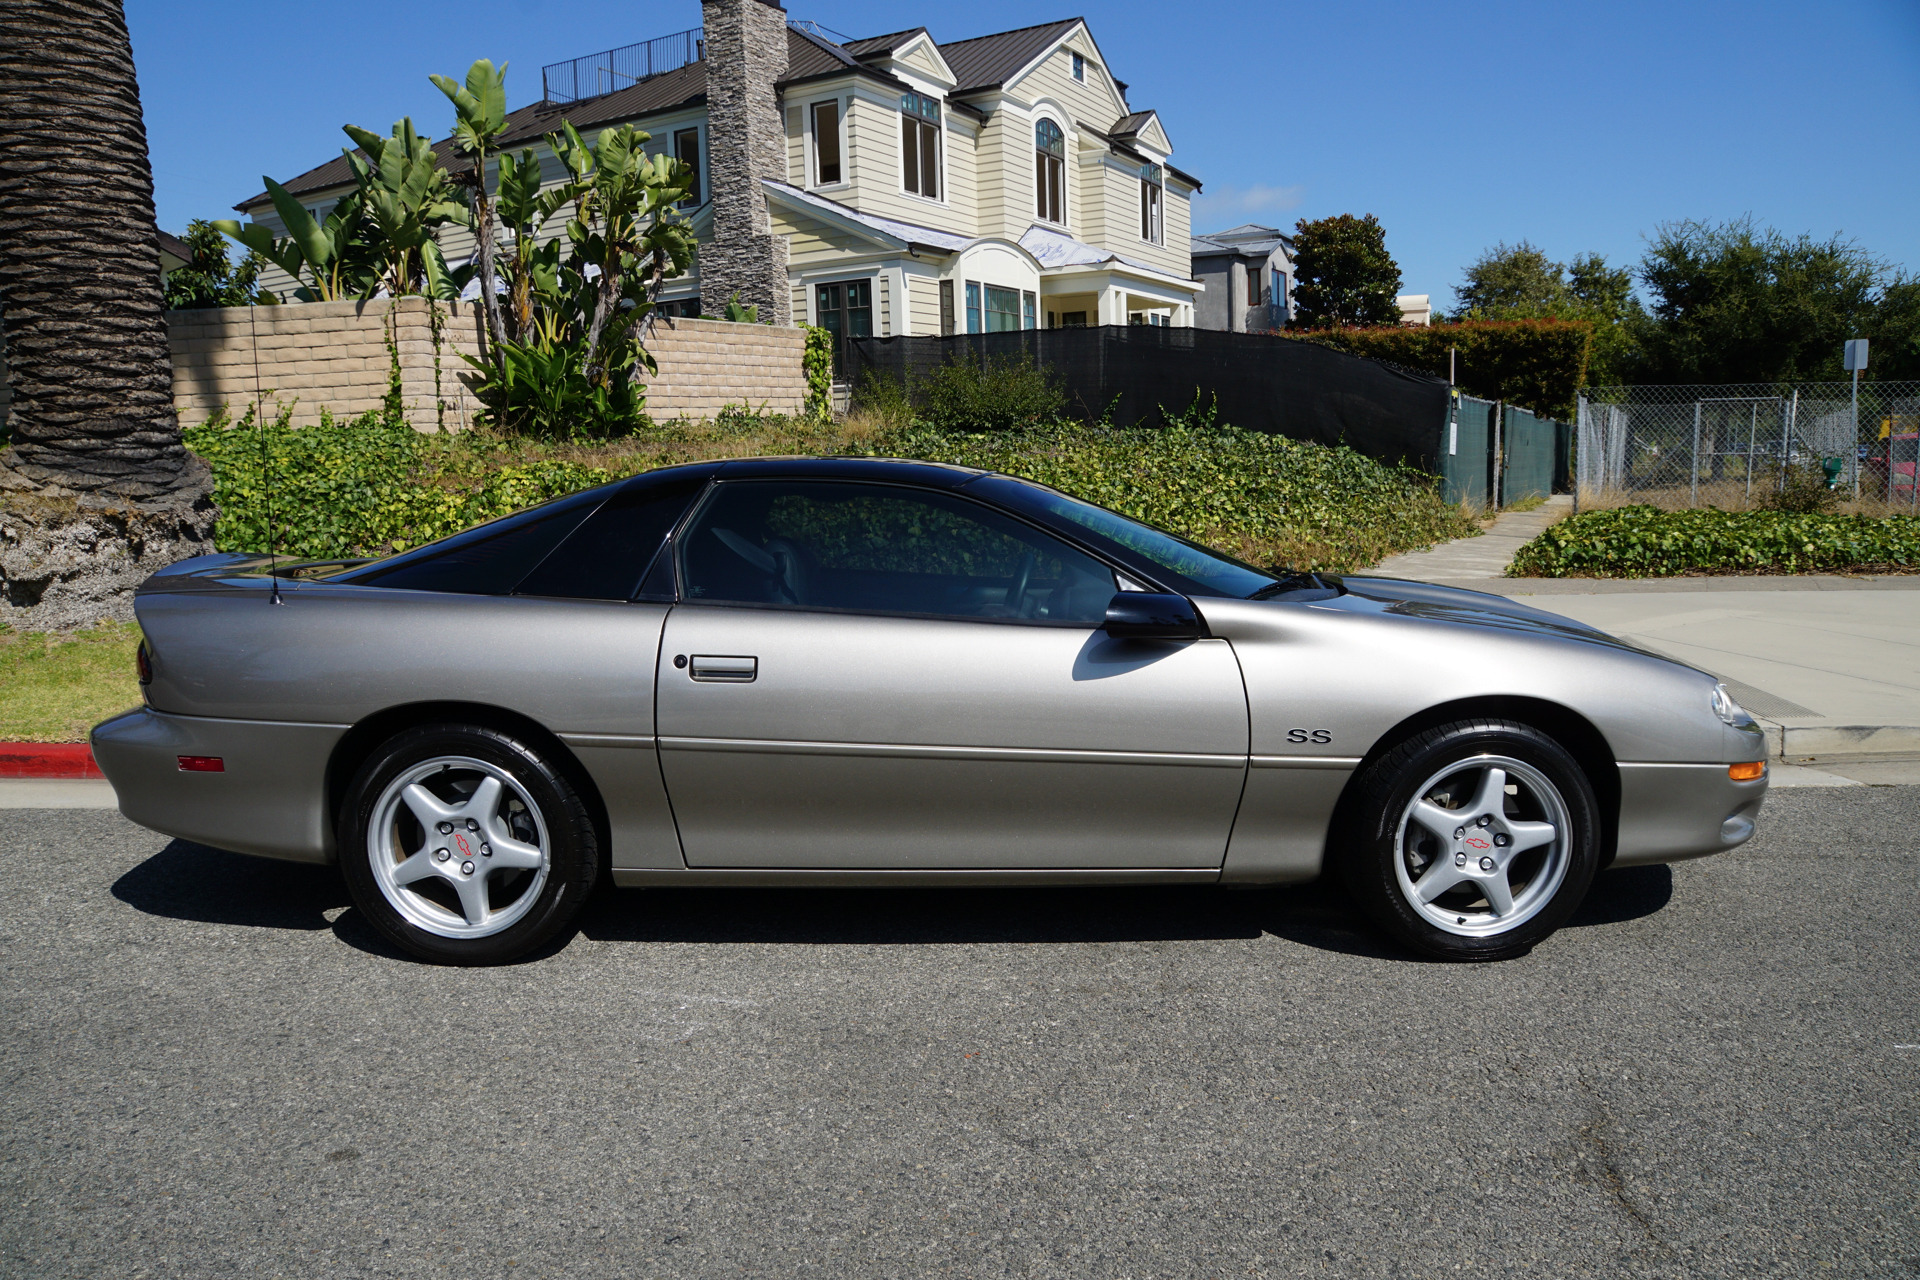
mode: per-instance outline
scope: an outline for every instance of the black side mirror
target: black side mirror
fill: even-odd
[[[1186,640],[1205,638],[1210,633],[1190,600],[1178,594],[1160,593],[1120,592],[1114,595],[1107,608],[1104,628],[1111,637],[1131,639]]]

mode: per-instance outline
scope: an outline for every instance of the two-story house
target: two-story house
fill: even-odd
[[[703,28],[546,68],[542,101],[512,112],[503,148],[532,148],[560,176],[542,140],[566,118],[585,134],[628,121],[651,133],[654,151],[669,151],[695,167],[700,177],[687,209],[700,245],[696,269],[662,294],[672,312],[717,312],[734,293],[779,323],[802,319],[848,335],[941,334],[1080,325],[1191,325],[1200,292],[1190,262],[1190,200],[1200,183],[1171,164],[1172,144],[1156,112],[1133,109],[1084,20],[1070,19],[941,45],[925,27],[858,40],[829,39],[767,0],[703,0]],[[308,207],[324,213],[351,185],[343,157],[285,184]],[[259,222],[275,221],[264,194],[238,207]],[[473,249],[456,235],[443,242],[455,261]]]

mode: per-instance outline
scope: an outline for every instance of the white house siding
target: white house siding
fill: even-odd
[[[1005,87],[1009,95],[1029,104],[1050,99],[1072,115],[1074,123],[1105,132],[1128,111],[1085,33],[1077,33],[1025,75]],[[1087,61],[1085,82],[1072,78],[1070,53],[1079,51]]]
[[[906,333],[918,335],[938,335],[941,331],[937,269],[916,263],[910,265],[904,274],[909,303]],[[957,312],[960,302],[956,297],[956,325],[959,320]]]

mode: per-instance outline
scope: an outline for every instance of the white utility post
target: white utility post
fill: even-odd
[[[1852,373],[1852,387],[1853,455],[1849,460],[1854,472],[1854,496],[1857,501],[1860,495],[1859,436],[1859,384],[1861,371],[1867,366],[1869,339],[1857,338],[1846,341],[1844,348],[1844,368]],[[1888,501],[1891,502],[1893,494],[1893,475],[1891,441],[1889,437],[1888,472]]]

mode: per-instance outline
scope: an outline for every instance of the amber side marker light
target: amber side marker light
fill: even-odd
[[[190,756],[185,755],[177,757],[179,771],[224,773],[224,762],[222,757],[208,756]]]
[[[1730,765],[1728,773],[1731,780],[1736,781],[1752,781],[1765,777],[1767,769],[1766,762],[1760,761]]]

